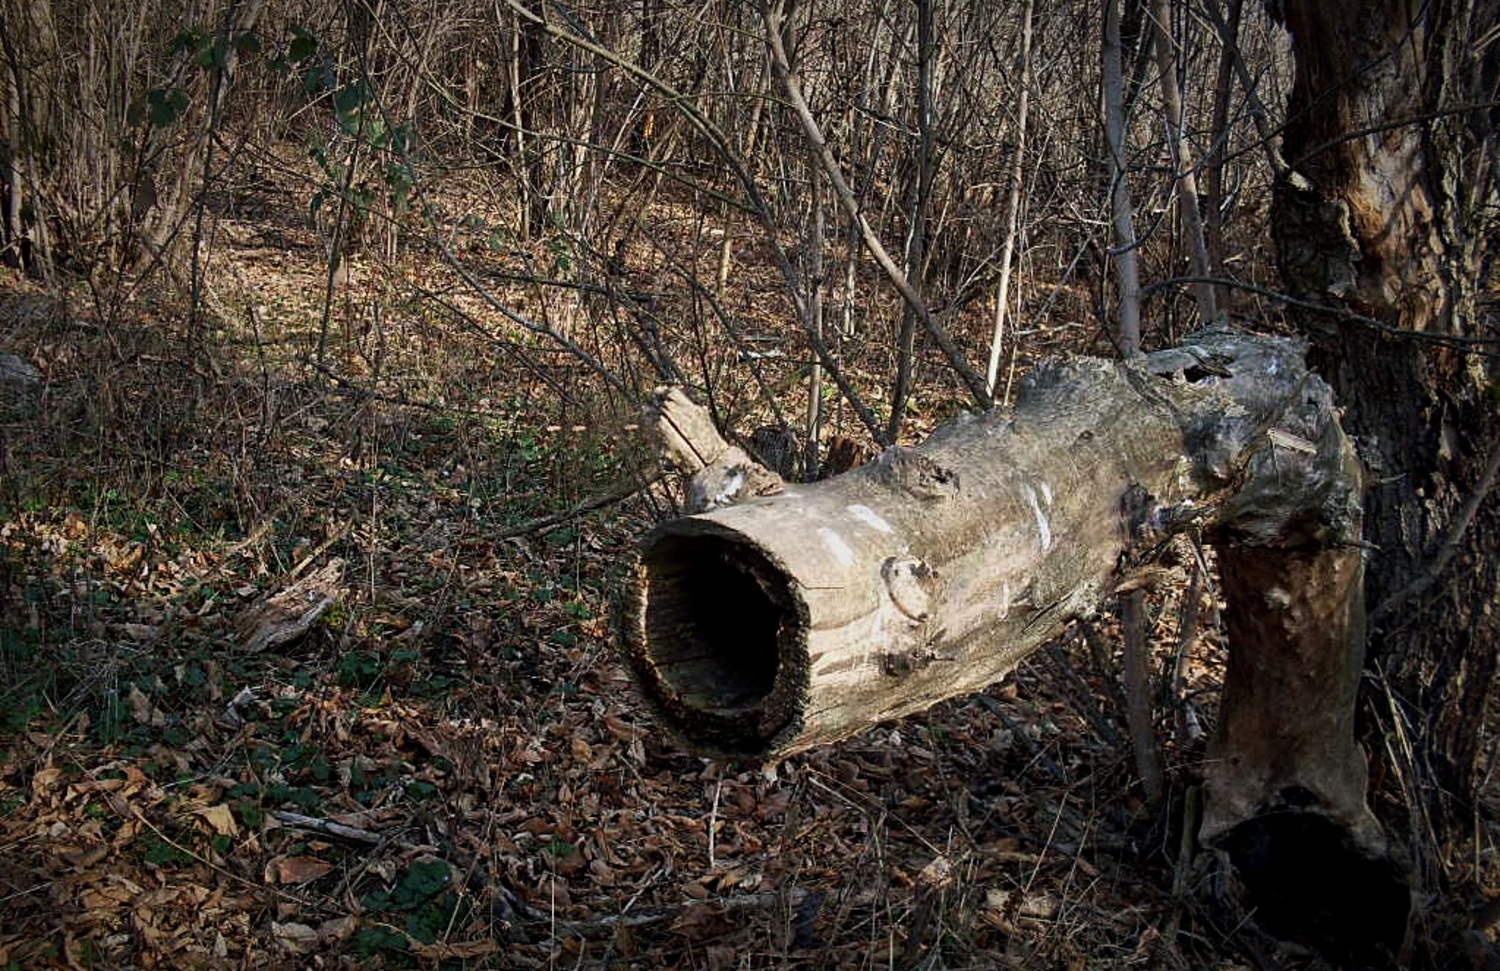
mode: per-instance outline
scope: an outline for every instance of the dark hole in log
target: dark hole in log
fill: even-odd
[[[1245,902],[1262,928],[1272,935],[1304,945],[1342,968],[1393,968],[1405,938],[1411,900],[1407,884],[1391,861],[1373,859],[1353,844],[1344,828],[1318,813],[1292,809],[1268,813],[1235,826],[1222,843],[1244,886]]]
[[[649,662],[662,702],[681,723],[677,728],[699,744],[739,755],[763,751],[776,733],[786,726],[795,710],[791,697],[806,673],[782,671],[789,648],[802,628],[785,576],[755,547],[720,537],[700,535],[661,535],[644,554],[645,581],[644,630]]]

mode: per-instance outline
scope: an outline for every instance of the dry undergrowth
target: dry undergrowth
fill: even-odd
[[[1211,624],[1189,641],[1160,723],[1170,769],[1170,802],[1158,826],[1135,795],[1108,631],[1081,629],[992,690],[771,768],[712,763],[683,752],[650,725],[608,643],[609,584],[636,534],[671,509],[648,488],[634,405],[547,343],[504,326],[435,259],[356,266],[324,323],[321,248],[293,226],[226,222],[212,312],[198,314],[143,289],[128,302],[77,289],[70,305],[47,301],[9,277],[0,343],[44,371],[43,393],[3,415],[0,568],[0,967],[940,968],[1236,967],[1234,930],[1192,903],[1201,871],[1179,868],[1178,824],[1217,682],[1218,652]],[[239,621],[267,598],[338,558],[346,564],[340,595],[298,640],[249,651]],[[575,293],[513,284],[506,297],[591,346],[609,348],[611,335]],[[1158,603],[1159,667],[1176,671],[1182,591]]]

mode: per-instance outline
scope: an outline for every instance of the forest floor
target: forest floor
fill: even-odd
[[[398,274],[356,267],[325,316],[326,264],[315,237],[283,225],[224,221],[226,279],[202,315],[162,297],[80,284],[61,302],[14,275],[0,280],[0,348],[35,363],[46,380],[39,400],[0,413],[0,968],[401,968],[1238,968],[1266,959],[1265,943],[1202,903],[1211,867],[1188,863],[1178,832],[1212,714],[1222,651],[1212,623],[1181,639],[1182,590],[1153,605],[1158,669],[1183,672],[1157,708],[1170,785],[1167,805],[1153,815],[1134,780],[1110,625],[1081,626],[992,689],[770,767],[693,756],[653,727],[610,643],[610,589],[641,533],[673,509],[654,475],[635,404],[597,383],[575,360],[512,328],[471,326],[482,314],[443,268],[406,263]],[[269,599],[301,581],[331,592],[322,610],[284,641],[257,637]],[[557,313],[560,297],[516,284],[505,295],[533,315]],[[1278,954],[1277,967],[1307,966],[1305,956]]]

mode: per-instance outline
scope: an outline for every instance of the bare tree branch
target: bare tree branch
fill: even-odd
[[[970,367],[961,351],[929,311],[926,303],[894,262],[863,214],[803,95],[800,83],[791,68],[779,30],[780,8],[761,7],[767,28],[765,32],[773,66],[787,93],[789,103],[794,110],[813,150],[847,214],[857,227],[863,244],[945,355],[950,365],[963,381],[980,408],[988,408],[991,402],[983,378]]]

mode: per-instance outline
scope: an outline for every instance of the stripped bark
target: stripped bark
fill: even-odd
[[[1128,129],[1119,0],[1107,0],[1103,36],[1103,75],[1106,139],[1109,155],[1110,201],[1114,246],[1113,257],[1119,277],[1119,339],[1121,353],[1128,358],[1141,352],[1139,260],[1133,210],[1129,197],[1126,137]]]
[[[1500,7],[1472,0],[1434,5],[1293,0],[1282,7],[1297,66],[1288,106],[1284,150],[1290,169],[1279,179],[1272,216],[1286,289],[1301,300],[1293,319],[1312,340],[1311,362],[1334,388],[1373,475],[1364,501],[1370,554],[1364,589],[1375,618],[1370,641],[1371,683],[1383,688],[1370,711],[1383,722],[1374,747],[1390,778],[1414,780],[1403,793],[1417,878],[1427,890],[1470,877],[1456,861],[1471,852],[1488,715],[1496,696],[1500,633],[1500,509],[1490,496],[1500,420],[1494,404],[1495,358],[1475,352],[1494,337],[1493,320],[1475,300],[1491,260],[1500,192],[1493,165],[1500,142],[1494,111],[1455,107],[1492,103],[1500,83],[1500,60],[1483,39],[1500,35]],[[1415,751],[1385,741],[1399,731],[1415,738]],[[1353,314],[1303,313],[1315,304]]]

